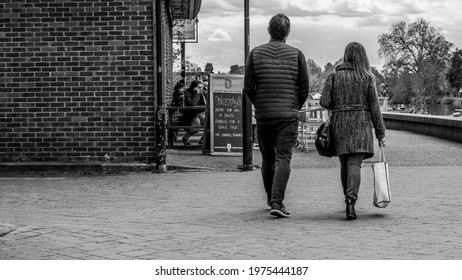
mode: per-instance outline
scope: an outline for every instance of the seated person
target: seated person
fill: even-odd
[[[184,85],[180,80],[174,87],[173,99],[171,103],[171,106],[184,106]],[[177,138],[178,132],[178,130],[176,129],[171,129],[170,131],[171,135],[173,138],[173,142],[175,142]],[[181,122],[181,118],[180,120],[180,124],[182,125]]]
[[[204,87],[201,81],[197,80],[193,80],[188,89],[185,90],[184,95],[184,102],[185,106],[206,106],[206,98],[205,93],[203,89]],[[182,121],[193,126],[201,127],[205,124],[205,109],[200,109],[198,110],[184,110],[182,118]],[[200,129],[189,129],[183,137],[182,141],[185,146],[190,146],[191,144],[189,140],[190,136],[194,135],[200,131]],[[202,145],[203,137],[199,140],[199,145]]]

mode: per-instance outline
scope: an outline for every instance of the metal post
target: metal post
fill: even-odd
[[[250,171],[254,170],[252,155],[252,105],[250,101],[247,96],[243,93],[242,115],[243,113],[243,167],[242,171]],[[249,20],[249,0],[244,0],[244,37],[245,35],[244,46],[245,53],[244,62],[244,66],[247,59],[249,52],[250,43]]]
[[[181,77],[185,86],[186,86],[186,67],[185,50],[185,42],[181,42]]]
[[[156,34],[155,38],[156,50],[156,89],[157,93],[156,95],[157,99],[155,113],[155,156],[157,171],[160,172],[166,172],[166,145],[165,141],[166,131],[166,108],[164,107],[163,76],[164,61],[163,56],[162,20],[161,3],[163,1],[155,0],[155,25]]]

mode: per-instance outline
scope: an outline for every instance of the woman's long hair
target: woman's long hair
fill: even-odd
[[[195,81],[192,81],[189,87],[189,88],[191,91],[200,84],[202,84],[202,82],[198,80],[193,80]]]
[[[373,79],[374,78],[366,52],[365,48],[360,44],[356,42],[351,42],[346,46],[343,61],[350,63],[354,66],[355,74],[358,77],[365,78],[369,78]]]

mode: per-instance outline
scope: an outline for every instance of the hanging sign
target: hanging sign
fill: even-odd
[[[179,20],[175,20],[173,26],[172,32],[173,36],[173,39],[172,39],[174,43],[197,43],[198,41],[198,20],[194,19],[189,20],[183,19]]]

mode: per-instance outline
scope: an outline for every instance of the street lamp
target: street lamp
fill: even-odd
[[[252,157],[252,114],[252,104],[244,92],[243,95],[243,102],[242,106],[243,108],[242,112],[243,116],[243,161],[243,171],[250,171],[254,170],[253,162]],[[250,40],[249,27],[249,0],[244,0],[244,51],[245,55],[244,60],[244,67],[247,60],[247,57],[249,53]]]

